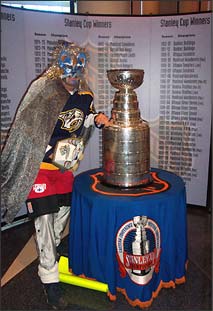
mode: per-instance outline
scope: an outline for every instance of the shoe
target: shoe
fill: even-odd
[[[59,282],[55,283],[47,283],[43,284],[44,292],[46,296],[47,299],[47,303],[52,306],[55,310],[67,307],[68,304],[67,303],[62,296],[62,294]]]

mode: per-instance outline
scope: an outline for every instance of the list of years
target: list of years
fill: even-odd
[[[52,52],[57,43],[57,41],[51,40],[41,39],[39,38],[35,38],[34,41],[34,56],[35,72],[36,76],[39,75],[51,64],[52,60]]]

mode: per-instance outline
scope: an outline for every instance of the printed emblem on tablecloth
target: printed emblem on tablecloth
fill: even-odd
[[[134,219],[123,224],[120,228],[117,233],[116,240],[116,254],[119,266],[120,273],[121,277],[126,277],[127,273],[132,281],[140,285],[144,285],[148,283],[152,278],[154,272],[157,273],[159,272],[160,257],[161,249],[160,247],[161,243],[160,234],[160,230],[157,224],[151,219],[147,218],[147,216],[136,216],[132,218]]]

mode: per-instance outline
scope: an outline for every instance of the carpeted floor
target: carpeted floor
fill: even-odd
[[[175,289],[162,289],[156,299],[148,310],[194,310],[212,310],[212,264],[211,260],[212,246],[212,213],[206,208],[191,207],[187,207],[188,227],[188,247],[189,261],[185,284],[177,285]],[[37,272],[37,258],[35,260],[4,285],[1,290],[1,310],[51,310],[51,308],[46,302]],[[130,306],[122,294],[118,293],[116,302],[110,302],[105,293],[63,283],[62,286],[69,305],[65,310],[99,310],[103,311],[108,310],[138,310],[141,308]],[[30,239],[34,231],[33,222],[27,222],[18,226],[2,231],[1,240],[1,274],[3,276],[29,239]],[[62,242],[62,250],[67,253],[68,237],[65,237]]]

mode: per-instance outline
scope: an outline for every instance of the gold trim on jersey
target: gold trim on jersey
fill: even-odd
[[[54,170],[58,170],[60,169],[51,163],[43,162],[41,162],[40,167],[40,169]]]
[[[90,95],[93,97],[94,96],[92,92],[88,91],[78,91],[78,94],[81,95],[87,95],[85,94]]]

